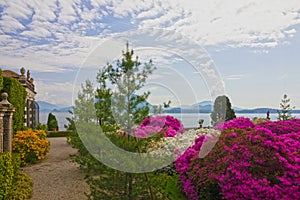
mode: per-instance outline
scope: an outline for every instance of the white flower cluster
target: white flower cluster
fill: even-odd
[[[185,132],[174,137],[167,137],[163,138],[158,142],[148,149],[148,153],[153,155],[160,156],[170,156],[177,157],[184,153],[187,148],[193,145],[194,145],[195,139],[202,135],[206,135],[211,137],[205,142],[203,146],[205,147],[204,151],[207,152],[210,148],[207,147],[214,145],[216,142],[220,133],[220,131],[212,129],[202,128],[200,129],[192,129],[185,131]],[[208,144],[210,145],[205,145],[205,143]]]

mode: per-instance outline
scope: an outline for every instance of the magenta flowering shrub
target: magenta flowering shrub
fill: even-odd
[[[298,199],[300,195],[300,132],[292,132],[280,135],[264,127],[256,127],[251,129],[246,126],[246,129],[227,129],[222,132],[218,142],[210,153],[205,157],[200,159],[198,155],[201,147],[208,138],[208,136],[201,136],[196,140],[194,145],[185,151],[175,162],[175,167],[179,174],[183,192],[186,194],[189,199],[249,199],[269,199],[273,200],[280,199]]]
[[[163,133],[164,137],[173,137],[177,135],[177,134],[184,133],[184,128],[181,122],[177,119],[172,116],[166,115],[168,116],[158,116],[150,118],[146,118],[141,124],[135,131],[135,135],[141,138],[150,137],[148,136],[154,135],[158,133]]]
[[[189,199],[194,200],[198,199],[198,195],[195,191],[195,186],[192,181],[192,177],[189,176],[189,169],[192,162],[199,157],[199,152],[204,140],[207,136],[206,135],[202,135],[196,139],[195,140],[195,144],[187,149],[184,153],[175,160],[175,167],[179,175],[180,179],[180,184],[182,185],[183,191],[187,196]]]
[[[262,123],[256,125],[256,127],[266,128],[273,132],[274,133],[279,134],[277,135],[284,134],[294,132],[300,132],[300,119],[292,119],[290,120],[281,120],[273,122],[271,121],[266,122]]]
[[[248,118],[240,117],[232,120],[218,123],[214,128],[221,131],[223,130],[236,128],[241,129],[253,128],[254,126],[253,122]]]

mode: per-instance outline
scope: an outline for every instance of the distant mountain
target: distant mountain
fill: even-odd
[[[211,113],[213,110],[213,102],[211,101],[203,101],[198,103],[197,103],[190,106],[184,105],[186,106],[176,107],[171,107],[165,110],[166,113]],[[232,107],[236,113],[245,113],[249,114],[254,113],[267,113],[268,111],[271,113],[277,113],[279,109],[269,108],[261,108],[245,109],[233,106]],[[293,110],[292,113],[300,113],[300,110]]]
[[[213,110],[213,102],[211,101],[204,101],[191,105],[185,105],[178,107],[174,107],[164,108],[165,112],[168,113],[211,113]],[[72,110],[72,106],[58,105],[53,104],[43,101],[37,101],[38,105],[39,103],[39,108],[40,112],[67,112],[70,110]],[[245,113],[249,114],[254,113],[267,113],[269,110],[270,114],[272,113],[277,113],[279,109],[269,108],[262,108],[244,109],[233,106],[235,113]],[[146,106],[146,105],[145,101],[144,103],[139,103],[138,108]],[[293,110],[292,113],[300,113],[300,110]],[[150,103],[149,105],[150,111],[153,111],[153,107]]]
[[[39,111],[42,112],[67,112],[72,109],[72,106],[59,105],[53,104],[43,101],[37,101],[37,102],[39,106]]]
[[[168,113],[211,113],[212,111],[213,106],[213,102],[211,101],[203,101],[196,104],[190,105],[186,105],[178,107],[172,107],[165,109],[165,112]]]

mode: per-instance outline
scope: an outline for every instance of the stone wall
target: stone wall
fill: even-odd
[[[15,110],[12,105],[8,102],[7,97],[8,97],[7,93],[3,93],[2,96],[2,100],[0,103],[0,153],[3,152],[12,152],[12,117]]]

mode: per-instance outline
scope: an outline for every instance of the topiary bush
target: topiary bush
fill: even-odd
[[[54,114],[50,113],[48,115],[47,123],[48,131],[58,131],[58,123],[56,118]]]
[[[13,138],[13,152],[18,153],[20,154],[21,158],[21,165],[23,166],[27,164],[28,163],[35,163],[40,160],[44,159],[44,158],[49,151],[50,149],[50,144],[48,140],[46,139],[46,135],[45,131],[41,130],[37,130],[33,131],[32,129],[29,129],[25,131],[17,131],[17,132]]]
[[[279,135],[266,128],[260,127],[237,129],[236,128],[224,130],[220,136],[218,142],[209,154],[203,158],[199,158],[199,152],[201,147],[210,137],[203,135],[196,139],[194,145],[186,150],[175,162],[175,167],[179,174],[183,192],[187,195],[189,199],[288,199],[297,199],[300,195],[300,150],[300,132],[292,132]],[[279,122],[274,122],[273,128]]]

